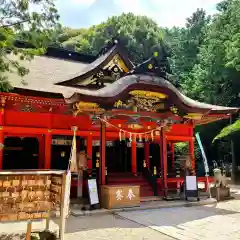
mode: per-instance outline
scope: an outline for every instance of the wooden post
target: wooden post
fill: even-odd
[[[146,166],[149,170],[150,164],[150,157],[149,159],[150,151],[150,147],[149,149],[150,145],[149,142],[146,142],[144,145],[144,159],[146,162]]]
[[[131,160],[132,174],[135,175],[137,174],[137,149],[136,138],[137,137],[133,136],[131,144]]]
[[[194,139],[192,138],[189,142],[189,151],[191,158],[192,163],[191,164],[192,168],[194,171],[195,173],[195,161],[194,146]]]
[[[170,147],[171,145],[171,152],[172,156],[171,154],[172,158],[172,166],[173,170],[175,166],[175,161],[174,148],[174,143],[171,143]]]
[[[87,163],[87,167],[89,171],[89,174],[92,175],[92,135],[89,135],[87,138],[87,154],[88,158]]]
[[[51,169],[51,158],[52,142],[52,137],[51,130],[49,129],[47,134],[45,136],[45,156],[44,169]]]
[[[161,167],[162,171],[162,176],[164,191],[164,197],[167,197],[168,193],[168,191],[167,186],[168,188],[167,181],[167,145],[165,133],[162,127],[161,132],[161,147],[160,152],[162,159],[161,164],[162,162],[161,166],[162,165]]]
[[[105,171],[106,171],[106,139],[106,125],[105,123],[101,121],[100,136],[100,173],[101,185],[105,185],[106,181]]]
[[[26,236],[26,240],[31,240],[31,236],[32,226],[32,222],[30,219],[27,223],[27,229]]]

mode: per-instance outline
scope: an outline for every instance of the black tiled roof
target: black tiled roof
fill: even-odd
[[[53,57],[65,60],[74,61],[85,63],[90,63],[96,60],[97,56],[85,54],[80,53],[75,51],[71,51],[60,47],[50,46],[46,49],[46,51],[44,55],[49,57]],[[33,48],[35,47],[31,44],[20,40],[16,40],[18,41],[15,41],[15,46],[19,48]]]

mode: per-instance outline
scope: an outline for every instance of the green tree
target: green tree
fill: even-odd
[[[192,76],[187,83],[186,90],[191,86],[192,92],[195,96],[198,96],[199,100],[215,104],[228,105],[239,105],[239,98],[238,96],[240,88],[239,80],[240,74],[238,67],[240,56],[237,54],[239,50],[238,44],[239,40],[238,38],[240,30],[240,0],[231,0],[220,3],[218,6],[219,13],[215,16],[210,24],[205,29],[205,38],[200,48],[198,59],[198,63],[194,66],[193,71],[189,74]]]
[[[81,29],[77,35],[73,36],[62,42],[62,45],[68,48],[93,54],[97,54],[106,43],[111,40],[115,37],[119,37],[124,45],[128,50],[130,57],[135,63],[139,63],[145,60],[151,56],[154,51],[158,51],[161,53],[163,45],[163,30],[152,20],[144,16],[136,16],[131,13],[126,14],[122,14],[121,16],[115,16],[110,18],[105,22],[95,26],[93,26],[86,30]],[[69,35],[65,29],[65,33],[69,36]]]
[[[191,72],[194,66],[198,62],[197,56],[199,52],[199,49],[203,41],[205,36],[204,31],[205,26],[209,23],[209,18],[203,9],[197,9],[197,11],[193,13],[191,17],[188,18],[186,24],[185,28],[175,28],[165,30],[165,36],[164,40],[165,40],[171,54],[170,60],[170,64],[172,69],[172,78],[179,81],[179,85],[182,86],[183,90],[189,95],[189,91],[191,88],[191,86],[188,86],[189,82],[188,79],[191,78]]]
[[[27,59],[30,60],[34,55],[43,53],[46,46],[51,42],[55,29],[59,26],[58,23],[59,16],[54,4],[54,0],[0,0],[0,91],[7,91],[12,88],[7,75],[7,71],[16,72],[22,76],[28,73],[29,70],[21,66],[21,60]],[[15,46],[16,39],[23,39],[29,43],[32,47],[27,49],[20,49]],[[10,58],[9,51],[17,57],[15,58]]]

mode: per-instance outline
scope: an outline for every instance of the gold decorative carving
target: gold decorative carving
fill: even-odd
[[[82,112],[100,114],[104,112],[105,110],[101,108],[100,108],[99,104],[92,102],[87,102],[81,101],[79,102],[74,104],[73,109],[73,114],[76,116],[80,113]]]
[[[139,97],[150,98],[155,98],[157,100],[162,99],[166,99],[167,97],[167,95],[162,93],[149,91],[139,90],[134,90],[130,92],[131,95]]]
[[[6,103],[6,98],[7,97],[1,96],[1,104],[2,108],[4,108]]]
[[[119,69],[123,72],[127,73],[129,70],[124,62],[121,57],[117,54],[116,54],[110,62],[106,65],[105,65],[103,69],[111,69],[116,65],[117,65]]]
[[[203,116],[203,114],[199,113],[189,113],[183,117],[185,117],[185,118],[197,120],[201,120]]]
[[[136,129],[141,129],[144,127],[142,125],[138,124],[129,124],[129,126],[128,124],[129,128],[134,129],[138,130]]]
[[[130,109],[135,112],[136,112],[140,110],[145,111],[156,112],[159,110],[164,110],[166,106],[164,101],[168,98],[168,96],[162,93],[149,91],[139,90],[134,90],[129,92],[129,93],[132,97],[132,98],[125,102],[119,100],[114,103],[114,107],[117,108]]]

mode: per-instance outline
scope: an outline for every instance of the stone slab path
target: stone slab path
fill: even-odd
[[[213,240],[217,239],[220,240],[235,240],[240,239],[240,200],[236,199],[230,201],[218,203],[218,204],[207,206],[190,207],[170,208],[156,210],[152,210],[132,212],[125,212],[118,213],[120,216],[145,226],[179,240],[206,240],[204,239]]]
[[[145,227],[137,223],[130,221],[119,216],[112,215],[107,215],[76,217],[70,217],[67,222],[67,226],[65,236],[65,240],[84,240],[88,239],[95,240],[153,240],[157,239],[166,240],[172,240],[174,239],[163,234],[147,227]]]

